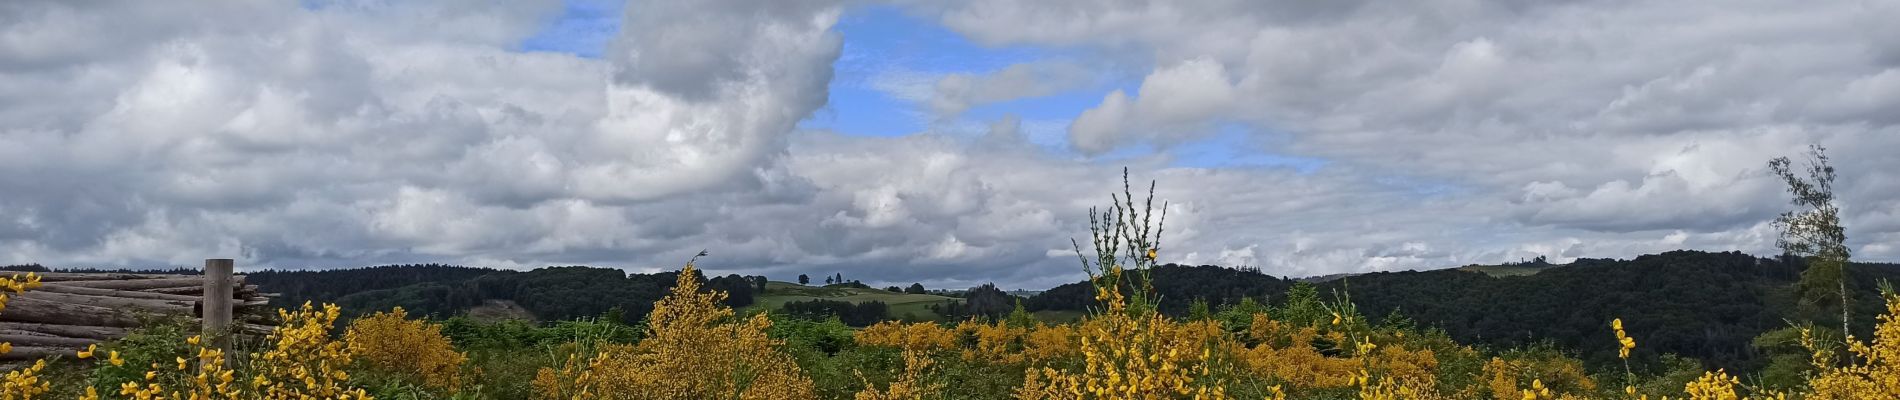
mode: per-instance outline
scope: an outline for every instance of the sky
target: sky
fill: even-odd
[[[874,284],[1041,289],[1083,278],[1069,239],[1087,237],[1089,207],[1107,204],[1126,167],[1137,186],[1153,180],[1168,213],[1160,261],[1254,267],[1280,277],[1423,269],[1530,259],[1623,258],[1681,248],[1775,255],[1773,217],[1794,207],[1765,162],[1823,144],[1841,172],[1836,186],[1851,249],[1858,260],[1900,262],[1900,23],[1900,1],[1368,1],[908,0],[873,1],[339,0],[190,2],[17,0],[0,3],[0,264],[37,263],[53,266],[192,266],[207,258],[236,258],[243,268],[327,268],[426,262],[518,269],[587,264],[645,272],[675,268],[703,249],[712,273],[841,275]]]

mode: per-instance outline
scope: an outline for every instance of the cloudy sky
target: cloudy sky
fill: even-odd
[[[791,277],[839,272],[868,282],[954,287],[992,281],[1011,288],[1041,288],[1081,278],[1068,238],[1087,235],[1086,208],[1106,202],[1125,166],[1170,204],[1162,261],[1250,266],[1288,276],[1445,267],[1531,258],[1626,257],[1678,248],[1773,253],[1772,216],[1791,207],[1764,162],[1820,142],[1834,156],[1851,249],[1860,260],[1900,261],[1900,28],[1900,1],[1250,1],[1017,0],[850,2],[818,1],[218,1],[194,2],[13,0],[0,3],[0,262],[71,266],[195,265],[205,258],[236,257],[246,267],[319,268],[405,262],[444,262],[511,268],[580,264],[647,270],[674,267],[703,248],[714,271]]]

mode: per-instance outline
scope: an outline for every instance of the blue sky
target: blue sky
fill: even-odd
[[[612,0],[567,0],[561,15],[548,23],[542,30],[524,41],[520,47],[525,51],[565,52],[591,58],[600,57],[608,41],[618,32],[624,7],[624,2]]]
[[[901,98],[879,86],[880,81],[912,79],[918,84],[934,83],[936,77],[952,73],[985,74],[1016,64],[1047,60],[1063,56],[1059,51],[1030,47],[991,48],[980,46],[931,21],[920,19],[889,6],[869,6],[855,9],[845,14],[834,29],[845,38],[843,53],[835,66],[836,74],[830,86],[832,103],[801,125],[808,129],[827,129],[849,134],[885,136],[911,134],[929,129],[930,118],[918,103]],[[1022,99],[978,106],[965,113],[961,118],[972,121],[995,121],[1009,113],[1030,121],[1070,118],[1091,106],[1100,96],[1087,90],[1076,90],[1049,96]]]
[[[1066,127],[1074,117],[1099,103],[1104,95],[1114,89],[1137,95],[1141,76],[1148,66],[1117,66],[1090,55],[1089,50],[1027,46],[992,47],[981,45],[936,23],[886,4],[856,7],[843,14],[834,29],[844,37],[844,46],[829,87],[829,104],[800,123],[800,130],[829,130],[847,135],[896,136],[932,131],[955,134],[979,134],[989,123],[1013,116],[1023,120],[1023,131],[1031,140],[1053,151],[1066,151]],[[985,75],[1016,64],[1050,61],[1083,61],[1101,69],[1093,84],[1052,94],[976,105],[952,120],[936,121],[921,98],[945,74]],[[609,0],[569,0],[560,15],[520,45],[523,51],[563,52],[596,59],[619,28],[624,4]],[[1275,155],[1261,150],[1267,146],[1239,124],[1224,125],[1203,139],[1176,145],[1169,149],[1179,167],[1291,167],[1308,174],[1327,164],[1323,159]],[[1098,157],[1098,161],[1107,162],[1152,152],[1152,146],[1133,146]]]

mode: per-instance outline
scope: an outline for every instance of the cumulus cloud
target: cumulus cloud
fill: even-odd
[[[1899,7],[1882,3],[1306,2],[977,1],[897,1],[984,45],[1061,49],[1065,57],[961,75],[895,74],[869,82],[916,103],[920,114],[957,120],[971,108],[1094,87],[1125,65],[1145,66],[1128,90],[1109,90],[1071,121],[975,121],[979,135],[934,130],[895,138],[796,128],[831,100],[827,89],[846,40],[832,26],[852,8],[836,2],[633,2],[600,58],[520,50],[519,45],[561,10],[558,2],[294,2],[202,7],[123,2],[14,1],[0,6],[0,203],[0,263],[37,262],[58,265],[187,265],[208,257],[239,257],[249,266],[347,266],[393,262],[454,262],[503,267],[588,264],[657,271],[709,248],[713,270],[778,276],[838,272],[869,282],[954,287],[992,281],[1009,287],[1044,288],[1080,277],[1067,238],[1085,234],[1087,207],[1104,203],[1126,164],[1137,181],[1156,178],[1169,215],[1163,261],[1253,266],[1291,276],[1450,266],[1531,258],[1623,257],[1678,248],[1768,251],[1775,233],[1765,221],[1789,206],[1763,163],[1817,141],[1834,148],[1850,242],[1860,258],[1900,258],[1900,179],[1889,149],[1900,148],[1900,52]],[[1182,167],[1167,148],[1237,124],[1279,154],[1326,160],[1320,168]]]
[[[1011,65],[995,72],[983,75],[964,73],[948,74],[936,81],[933,92],[928,101],[931,109],[939,118],[955,117],[972,107],[1023,98],[1045,96],[1085,86],[1091,84],[1094,73],[1077,64],[1066,62],[1031,62]]]
[[[1189,139],[1208,124],[1239,122],[1282,143],[1281,152],[1367,166],[1394,175],[1449,182],[1488,199],[1517,203],[1516,219],[1528,225],[1620,232],[1678,227],[1706,231],[1730,229],[1775,210],[1774,182],[1761,179],[1760,161],[1818,141],[1842,148],[1891,146],[1895,122],[1889,110],[1900,90],[1889,85],[1900,65],[1891,55],[1891,20],[1900,14],[1893,4],[1762,2],[1739,4],[1540,2],[1423,2],[1393,3],[1217,2],[1187,6],[1163,2],[1101,2],[1077,0],[1027,3],[1006,1],[926,2],[916,6],[955,30],[995,45],[1035,45],[1102,49],[1151,66],[1137,92],[1109,91],[1098,106],[1078,114],[1069,129],[1071,143],[1086,154]],[[1862,172],[1861,183],[1889,179],[1884,159],[1838,157],[1845,170]]]
[[[1143,80],[1139,90],[1140,96],[1134,98],[1118,90],[1108,94],[1099,106],[1082,112],[1070,128],[1070,139],[1076,148],[1087,154],[1098,154],[1113,149],[1117,144],[1139,139],[1159,140],[1167,143],[1178,142],[1204,132],[1223,115],[1235,107],[1236,94],[1223,65],[1208,59],[1194,59],[1157,69]]]
[[[523,250],[624,246],[630,204],[700,191],[757,189],[761,170],[782,154],[792,125],[825,102],[824,90],[842,40],[829,29],[840,8],[822,3],[781,4],[769,10],[709,7],[675,11],[644,3],[627,7],[628,19],[643,23],[623,34],[606,61],[510,49],[558,10],[558,2],[382,3],[324,2],[162,12],[145,19],[143,3],[10,3],[4,18],[14,21],[1,36],[17,53],[0,64],[31,66],[0,71],[8,110],[41,107],[45,113],[9,113],[0,145],[6,187],[23,195],[0,199],[16,239],[8,259],[103,263],[180,262],[239,247],[252,259],[287,261],[419,256],[520,258],[499,248],[525,246]],[[695,39],[730,60],[654,57],[678,48],[647,37],[689,33],[708,20],[748,28]],[[43,42],[74,26],[129,33],[118,40],[59,53]],[[562,241],[570,234],[601,234],[601,239]],[[139,22],[108,29],[104,24],[121,19]],[[63,80],[72,88],[56,90],[48,82]],[[322,233],[305,238],[293,232],[306,229]],[[664,10],[679,18],[653,17]]]

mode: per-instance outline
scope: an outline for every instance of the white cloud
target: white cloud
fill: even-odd
[[[1081,113],[1070,130],[1070,139],[1083,153],[1098,154],[1109,150],[1119,142],[1138,140],[1153,140],[1168,144],[1184,140],[1205,132],[1217,119],[1236,106],[1236,94],[1223,65],[1208,59],[1193,59],[1155,70],[1144,79],[1139,89],[1139,97],[1134,98],[1118,90],[1107,95],[1100,105]]]
[[[865,81],[944,119],[983,105],[1094,87],[1124,65],[1148,65],[1134,91],[1110,91],[1071,121],[1052,119],[981,121],[903,137],[865,137],[833,132],[794,132],[795,124],[823,106],[844,38],[830,28],[846,8],[830,2],[644,2],[627,6],[623,29],[600,60],[514,49],[561,8],[554,2],[261,3],[199,8],[138,2],[11,2],[0,6],[0,193],[0,261],[63,265],[188,264],[207,257],[241,257],[247,265],[326,266],[433,260],[510,267],[588,263],[642,270],[672,266],[704,248],[714,269],[782,276],[840,271],[870,281],[949,287],[993,281],[1008,287],[1047,287],[1080,276],[1066,238],[1084,235],[1087,207],[1105,202],[1124,163],[1170,204],[1164,260],[1251,265],[1282,276],[1436,267],[1531,258],[1623,257],[1678,248],[1768,251],[1775,233],[1766,221],[1788,205],[1762,163],[1817,140],[1834,148],[1851,244],[1862,258],[1900,258],[1900,181],[1889,149],[1900,148],[1900,102],[1898,7],[1883,3],[1588,3],[1136,2],[902,2],[983,44],[1061,47],[1065,58],[970,74],[891,73]],[[1116,151],[1190,141],[1225,123],[1250,127],[1279,153],[1326,160],[1318,169],[1170,166],[1173,155]]]
[[[1014,64],[994,72],[982,75],[965,73],[947,74],[936,81],[932,95],[929,99],[929,107],[940,119],[956,117],[972,107],[1017,99],[1045,96],[1083,87],[1092,83],[1094,72],[1074,63],[1054,61]]]
[[[1891,86],[1900,58],[1890,56],[1891,20],[1900,17],[1900,8],[1890,4],[1767,2],[1745,3],[1434,2],[1388,3],[1217,2],[1192,6],[1163,2],[1056,1],[1027,3],[1000,1],[930,2],[916,6],[957,31],[994,45],[1036,45],[1094,49],[1153,66],[1137,92],[1110,91],[1096,107],[1079,113],[1069,130],[1072,145],[1088,154],[1180,142],[1207,125],[1239,121],[1277,144],[1281,152],[1367,168],[1367,172],[1450,182],[1480,199],[1518,203],[1512,214],[1528,225],[1621,232],[1677,227],[1724,231],[1771,214],[1780,206],[1775,182],[1760,175],[1762,161],[1820,141],[1838,149],[1892,146],[1896,121],[1888,111],[1900,89]],[[1875,158],[1836,157],[1857,183],[1884,181],[1891,166]],[[1687,147],[1694,157],[1668,154]]]

